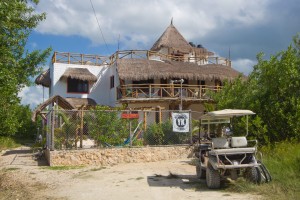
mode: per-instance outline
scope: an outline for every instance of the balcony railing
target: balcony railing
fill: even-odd
[[[208,95],[209,91],[216,92],[221,90],[220,86],[195,85],[182,84],[182,88],[179,84],[129,84],[127,85],[122,85],[117,88],[117,96],[118,100],[141,99],[139,100],[146,99],[180,99],[180,98],[188,100],[188,99],[193,100],[207,100],[211,98]],[[182,90],[182,96],[180,95]]]
[[[86,54],[73,53],[59,52],[54,52],[52,59],[52,63],[64,63],[68,64],[89,65],[93,65],[97,66],[104,65],[111,65],[119,59],[130,58],[141,59],[145,59],[150,60],[148,59],[163,60],[172,60],[186,62],[192,62],[200,64],[218,64],[226,66],[231,66],[231,62],[229,59],[220,57],[205,56],[195,57],[190,57],[184,58],[183,56],[169,55],[154,51],[142,50],[126,50],[122,51],[117,51],[110,56],[106,56]]]

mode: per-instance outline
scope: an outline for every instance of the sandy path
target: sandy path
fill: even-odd
[[[0,199],[64,199],[77,200],[81,199],[92,200],[110,199],[111,200],[122,200],[141,199],[146,200],[150,199],[177,200],[185,199],[192,200],[204,199],[208,200],[222,198],[222,200],[233,199],[257,199],[257,196],[228,193],[221,190],[208,190],[203,180],[196,179],[195,172],[195,167],[189,164],[190,159],[180,160],[164,161],[148,163],[136,163],[105,167],[86,167],[78,169],[64,170],[50,170],[46,166],[38,166],[46,164],[42,161],[38,162],[32,159],[32,156],[29,150],[24,148],[13,151],[8,151],[0,156],[0,166],[1,176],[0,183],[2,187],[0,190]]]

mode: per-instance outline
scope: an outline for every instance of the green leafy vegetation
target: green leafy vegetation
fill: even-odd
[[[17,134],[29,134],[29,130],[31,126],[28,122],[28,107],[21,106],[18,94],[23,87],[31,84],[31,78],[39,73],[41,69],[40,65],[43,64],[50,53],[51,49],[47,49],[44,51],[37,50],[30,52],[26,49],[26,42],[32,30],[37,27],[38,23],[45,19],[45,13],[37,14],[34,7],[38,4],[37,0],[28,1],[20,0],[2,0],[0,3],[0,17],[1,21],[0,38],[0,92],[1,96],[0,101],[0,136],[13,136]]]
[[[264,59],[263,53],[259,53],[257,57],[258,63],[254,67],[254,69],[247,79],[240,77],[234,81],[225,83],[224,89],[218,93],[212,94],[217,103],[216,108],[219,109],[231,108],[242,109],[249,109],[258,114],[251,119],[250,121],[249,131],[253,137],[257,138],[261,144],[265,144],[288,140],[291,141],[295,140],[300,141],[300,87],[300,83],[299,79],[300,75],[300,39],[299,35],[294,38],[294,43],[285,50],[271,56],[269,60]]]
[[[162,123],[154,123],[148,126],[147,129],[144,134],[144,144],[149,145],[163,145],[182,144],[186,144],[190,142],[190,133],[181,133],[173,132],[172,121],[168,120]]]
[[[89,132],[93,139],[97,142],[97,146],[113,146],[124,145],[124,143],[129,136],[129,120],[120,118],[118,110],[121,108],[112,109],[108,107],[102,106],[98,106],[90,112],[89,111],[89,115],[86,115],[87,121]],[[137,123],[137,120],[132,120],[132,127],[135,127]]]
[[[238,179],[238,181],[232,183],[226,190],[236,192],[241,192],[254,193],[262,196],[267,199],[298,199],[300,195],[300,144],[298,143],[282,142],[272,146],[266,146],[261,149],[264,155],[263,160],[264,163],[270,172],[272,176],[272,181],[266,184],[256,185],[246,181],[243,179]]]
[[[21,146],[21,144],[17,143],[15,140],[10,137],[0,136],[0,150],[10,149],[15,148]]]

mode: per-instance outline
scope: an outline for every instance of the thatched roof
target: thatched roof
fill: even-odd
[[[56,103],[58,106],[66,110],[70,110],[75,109],[75,108],[76,107],[71,104],[64,98],[58,95],[54,95],[56,96],[53,96],[37,107],[32,114],[32,121],[35,122],[36,120],[37,115],[41,113],[48,105]]]
[[[97,77],[90,72],[87,68],[67,68],[65,72],[64,73],[61,78],[69,78],[81,80],[86,81],[96,82],[97,81]]]
[[[191,80],[211,80],[215,79],[224,80],[226,79],[231,80],[239,76],[241,73],[237,71],[230,67],[222,65],[216,64],[198,65],[194,63],[185,62],[167,61],[161,61],[141,59],[119,59],[117,62],[118,71],[120,79],[129,80],[137,80],[160,79],[166,79],[181,78]]]
[[[49,105],[54,103],[64,110],[77,110],[77,108],[90,106],[94,106],[98,104],[92,99],[90,98],[64,98],[58,95],[55,95],[47,100],[36,108],[32,114],[32,121],[35,122],[37,117],[37,115],[41,114],[43,118],[43,116],[42,111]]]
[[[158,51],[162,48],[164,47],[172,49],[176,52],[178,51],[184,53],[196,52],[196,54],[207,55],[213,55],[213,53],[202,47],[198,48],[191,46],[186,40],[180,33],[172,23],[171,23],[160,37],[154,44],[151,49],[151,51]]]
[[[43,72],[35,79],[35,83],[38,85],[41,85],[45,87],[50,87],[51,82],[50,75],[50,71],[48,68],[47,70]]]
[[[96,101],[90,98],[66,98],[66,99],[69,103],[75,107],[78,107],[76,108],[83,106],[95,106],[98,104],[95,102]]]

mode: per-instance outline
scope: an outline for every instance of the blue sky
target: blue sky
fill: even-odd
[[[197,44],[201,44],[209,50],[223,57],[228,57],[229,47],[234,68],[245,74],[249,74],[256,63],[256,54],[264,51],[267,60],[270,55],[286,49],[291,44],[293,36],[300,32],[300,0],[253,0],[249,1],[241,0],[152,0],[91,0],[93,4],[102,33],[100,31],[91,5],[90,0],[42,0],[36,8],[37,13],[47,12],[47,19],[39,24],[28,39],[27,46],[28,50],[39,49],[44,49],[51,46],[54,51],[90,54],[110,55],[118,49],[118,41],[121,50],[130,49],[149,49],[168,26],[172,18],[175,26],[188,41]],[[29,104],[33,108],[43,101],[43,91],[41,86],[25,87],[19,94],[23,104]],[[45,98],[48,99],[48,90],[45,90]]]

